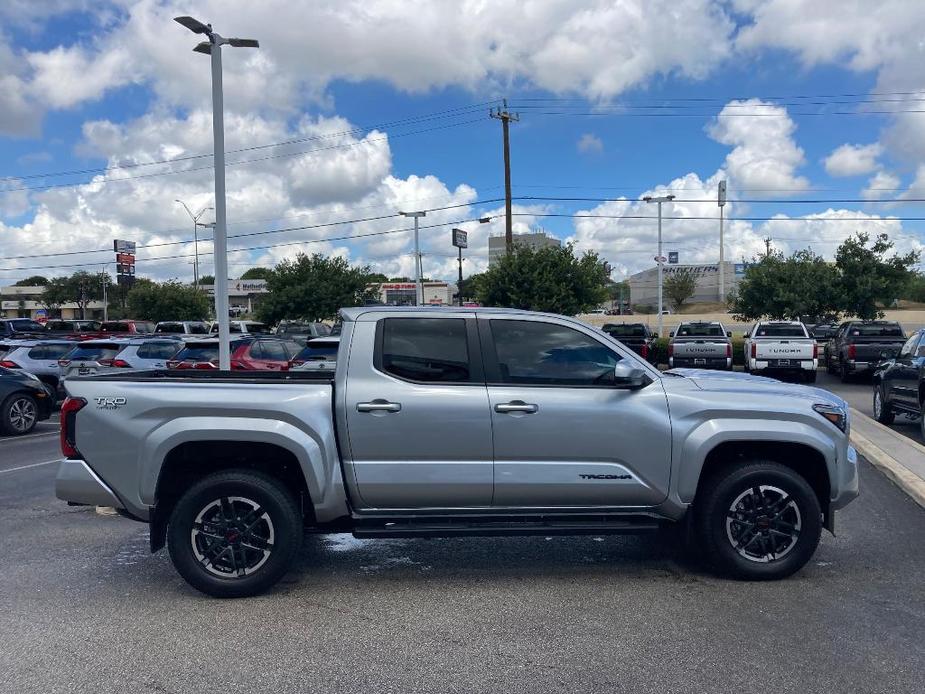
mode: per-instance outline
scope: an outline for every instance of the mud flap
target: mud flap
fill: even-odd
[[[151,508],[149,521],[150,525],[149,530],[150,550],[153,554],[164,547],[166,543],[167,521],[167,514],[159,512],[157,504]]]
[[[835,511],[832,509],[830,504],[828,504],[823,513],[823,527],[827,530],[835,537]]]

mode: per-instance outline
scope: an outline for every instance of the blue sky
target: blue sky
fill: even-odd
[[[925,216],[920,203],[881,201],[925,198],[925,113],[924,6],[893,0],[872,7],[864,2],[711,2],[707,0],[562,2],[297,2],[93,3],[73,0],[39,3],[13,0],[0,13],[0,285],[31,274],[51,275],[105,267],[114,236],[139,243],[138,273],[160,278],[191,276],[191,223],[176,197],[197,208],[212,204],[211,159],[186,159],[211,152],[208,58],[190,52],[197,39],[170,18],[192,13],[226,34],[259,38],[260,50],[228,49],[225,54],[226,138],[230,163],[228,174],[230,248],[262,248],[232,253],[233,275],[252,265],[269,266],[300,251],[341,254],[394,276],[412,273],[411,240],[397,209],[430,208],[423,237],[425,274],[450,278],[456,274],[448,230],[456,223],[472,231],[466,273],[485,268],[488,235],[502,232],[501,203],[479,203],[502,197],[501,128],[487,113],[505,97],[522,118],[511,129],[517,231],[538,227],[612,262],[616,279],[649,266],[655,251],[655,221],[640,196],[673,191],[681,202],[666,206],[665,247],[680,251],[682,262],[713,262],[718,255],[715,189],[721,177],[730,181],[726,256],[745,259],[763,250],[766,235],[785,253],[808,246],[828,256],[854,230],[891,234],[900,250],[923,249],[923,223],[898,218]],[[210,244],[204,243],[203,272],[211,268]],[[487,214],[494,218],[489,226],[470,221]]]

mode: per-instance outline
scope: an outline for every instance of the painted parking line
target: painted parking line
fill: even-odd
[[[0,470],[0,475],[4,474],[37,467],[61,462],[61,458],[57,458],[57,459],[46,461],[10,468],[4,470]]]
[[[24,435],[25,436],[16,436],[0,437],[0,441],[9,442],[15,442],[31,440],[43,438],[56,437],[60,435],[60,430],[54,430],[56,431]]]

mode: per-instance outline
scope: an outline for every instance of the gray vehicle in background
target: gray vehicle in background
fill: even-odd
[[[73,348],[77,343],[72,340],[52,340],[19,340],[7,341],[0,346],[0,365],[9,369],[33,374],[48,387],[52,393],[58,393],[58,385],[63,373],[58,360]]]
[[[846,381],[853,376],[871,374],[881,362],[898,354],[907,340],[900,323],[893,321],[864,321],[856,320],[843,322],[834,335],[825,346],[826,368],[829,373],[839,374],[842,381]]]
[[[680,370],[663,374],[597,328],[563,316],[499,309],[369,307],[344,309],[336,373],[196,370],[79,377],[66,381],[69,397],[62,406],[62,461],[56,480],[57,497],[73,503],[110,505],[149,525],[152,551],[167,545],[176,569],[195,588],[221,598],[256,594],[276,583],[291,566],[305,533],[349,532],[363,538],[628,533],[686,522],[705,557],[723,574],[746,579],[780,579],[800,569],[813,555],[823,528],[834,529],[834,514],[858,495],[857,457],[848,440],[847,403],[829,392],[752,376]]]
[[[332,333],[331,327],[323,323],[319,322],[281,321],[274,332],[278,337],[294,340],[299,343],[304,345],[308,340],[319,337],[324,337]]]
[[[668,360],[669,368],[694,368],[732,370],[733,362],[731,333],[719,322],[704,322],[689,321],[681,322],[675,330],[670,332],[668,347]]]
[[[202,321],[163,321],[156,324],[154,334],[181,335],[209,335],[210,324]]]

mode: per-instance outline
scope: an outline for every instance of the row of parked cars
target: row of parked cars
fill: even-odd
[[[218,369],[219,341],[209,324],[193,321],[174,321],[155,324],[148,321],[50,321],[49,327],[24,319],[0,321],[7,332],[0,339],[0,433],[11,435],[29,433],[37,422],[49,417],[56,402],[64,396],[63,383],[68,377],[129,369],[155,371],[174,369]],[[274,334],[263,324],[246,321],[232,321],[231,364],[233,370],[278,371],[299,370],[333,371],[339,335],[331,335],[332,327],[322,323],[283,322]],[[70,331],[66,333],[60,323],[70,323]],[[13,330],[6,324],[20,322]]]

